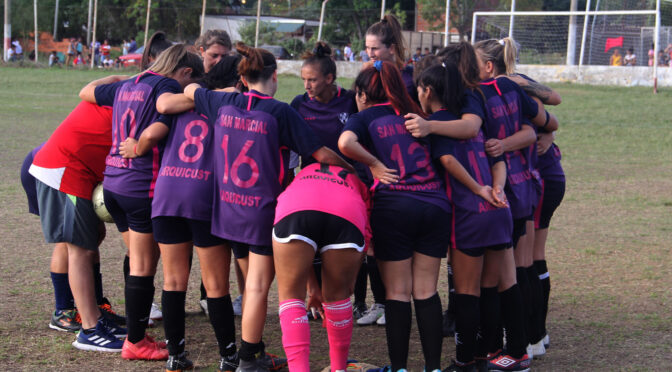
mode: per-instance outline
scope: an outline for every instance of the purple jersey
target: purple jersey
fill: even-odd
[[[369,108],[350,117],[344,130],[353,132],[357,135],[359,143],[366,148],[388,168],[397,170],[399,178],[398,183],[388,185],[375,181],[373,185],[374,199],[376,194],[387,195],[404,195],[436,205],[450,212],[450,205],[445,194],[445,188],[442,181],[437,172],[430,155],[430,147],[427,141],[415,139],[406,129],[404,124],[405,120],[402,116],[397,115],[389,103],[384,103]]]
[[[155,183],[159,168],[160,158],[164,143],[163,141],[144,155],[133,159],[124,159],[119,153],[119,145],[128,137],[138,139],[143,131],[151,124],[158,121],[170,126],[172,122],[172,117],[159,114],[156,110],[156,100],[162,93],[177,93],[181,91],[181,86],[174,80],[148,71],[134,78],[112,84],[103,85],[96,87],[95,92],[96,102],[100,105],[109,105],[113,106],[112,131],[112,146],[106,160],[103,185],[106,190],[122,195],[130,197],[142,198],[153,197]]]
[[[242,94],[215,92],[200,88],[195,91],[196,110],[206,115],[214,126],[215,156],[214,170],[215,184],[215,196],[212,218],[212,233],[220,237],[238,242],[256,245],[270,246],[277,197],[280,193],[285,170],[288,165],[288,148],[305,157],[309,157],[322,146],[317,137],[298,113],[286,104],[255,91]]]
[[[546,153],[540,156],[537,164],[537,168],[540,174],[540,176],[543,180],[547,180],[561,182],[565,182],[565,175],[561,163],[562,156],[559,148],[554,142]]]
[[[453,206],[451,236],[451,246],[455,249],[479,248],[511,242],[512,226],[512,220],[510,208],[496,208],[484,199],[474,193],[446,171],[445,175],[447,196]],[[484,135],[480,130],[476,137],[466,140],[458,140],[447,137],[437,136],[432,137],[432,157],[438,160],[441,156],[448,155],[455,157],[473,178],[481,185],[493,186],[490,162],[484,151]],[[428,120],[449,121],[459,119],[448,111],[442,110],[432,114]]]
[[[514,134],[521,129],[521,125],[526,125],[527,118],[535,117],[538,112],[538,106],[518,85],[507,78],[502,77],[481,82],[481,90],[485,97],[486,116],[483,129],[486,139],[491,138],[504,139]],[[511,207],[511,212],[514,219],[524,218],[532,215],[538,198],[536,188],[533,180],[534,176],[531,170],[530,148],[505,153],[504,157],[507,165],[507,180],[505,191]]]
[[[29,173],[29,169],[33,162],[35,155],[39,152],[46,142],[31,150],[24,160],[20,173],[20,179],[28,200],[29,213],[39,215],[35,177]]]
[[[214,167],[213,128],[207,124],[207,118],[190,111],[177,116],[167,139],[156,184],[154,196],[152,203],[152,217],[163,216],[172,216],[209,221],[212,216],[212,196],[214,192]]]
[[[417,103],[419,102],[418,99],[417,90],[414,83],[413,77],[413,73],[414,69],[412,65],[407,65],[401,69],[401,74],[404,85],[411,98]]]

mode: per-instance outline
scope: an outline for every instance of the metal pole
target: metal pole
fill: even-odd
[[[257,13],[257,19],[255,35],[255,41],[254,46],[255,48],[258,47],[259,30],[260,26],[261,8],[261,0],[258,0]]]
[[[324,20],[324,16],[327,2],[328,2],[328,0],[324,0],[322,3],[321,13],[320,17],[320,21],[319,25],[317,41],[321,41],[322,32]]]
[[[57,40],[57,32],[58,20],[59,0],[56,0],[55,5],[54,24],[53,39],[54,41]]]
[[[658,58],[659,43],[660,33],[660,0],[656,0],[656,15],[654,37],[654,57],[653,76],[654,94],[658,93],[657,84]]]
[[[143,46],[144,44],[146,49],[147,48],[147,44],[149,28],[150,14],[151,4],[151,0],[148,0],[147,5],[146,22],[144,36],[144,41]]]
[[[477,24],[477,14],[478,13],[474,12],[472,18],[472,24],[471,43],[473,44],[475,43]]]
[[[567,44],[567,48],[566,65],[575,65],[576,34],[576,15],[571,15],[569,19],[568,39]],[[571,0],[570,7],[570,11],[577,11],[578,1],[576,0]]]
[[[592,63],[592,51],[593,37],[595,26],[596,21],[597,19],[597,15],[593,15],[593,18],[591,26],[591,35],[589,49],[589,53],[588,64],[591,65]],[[597,0],[596,3],[595,11],[598,11],[599,9],[600,4],[600,0]]]
[[[386,1],[384,0],[382,0],[381,9],[381,14],[380,18],[383,19],[385,15]]]
[[[450,34],[449,24],[450,10],[450,0],[446,0],[445,21],[445,35],[444,46],[446,46],[449,44]]]
[[[38,38],[39,40],[38,26],[37,13],[38,15],[37,8],[37,0],[34,0],[34,47],[35,61],[36,65],[38,62],[38,54],[39,56],[38,47]]]
[[[587,0],[586,7],[586,13],[584,16],[584,24],[582,33],[582,37],[580,54],[578,70],[577,79],[578,81],[582,81],[582,68],[584,59],[585,49],[585,43],[589,16],[588,13],[590,9],[590,1],[592,0]]]
[[[510,21],[509,28],[509,32],[508,37],[513,38],[514,24],[514,15],[516,3],[516,0],[512,0],[511,7]]]
[[[10,21],[11,15],[11,0],[4,0],[4,29],[3,52],[3,59],[6,63],[9,59],[9,53],[11,42],[11,25]]]
[[[95,46],[96,35],[97,15],[97,6],[98,0],[95,0],[94,3],[93,27],[92,35],[92,39]],[[93,69],[94,65],[95,55],[95,48],[90,46],[90,44],[89,43],[91,54],[91,63],[90,67]]]
[[[204,24],[205,20],[206,4],[207,0],[203,0],[202,10],[201,19],[201,25],[200,34],[202,35],[204,32]]]
[[[87,21],[87,30],[86,41],[86,45],[90,45],[91,41],[91,36],[92,16],[93,0],[89,0],[88,16]]]

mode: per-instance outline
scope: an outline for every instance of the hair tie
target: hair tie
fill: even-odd
[[[443,63],[442,61],[441,65],[445,70],[447,67],[444,61]]]
[[[498,43],[503,46],[505,46],[505,41],[503,39],[499,39],[501,40],[498,40]]]
[[[382,68],[383,64],[384,63],[380,60],[376,60],[373,65],[376,69],[376,70],[380,72]]]

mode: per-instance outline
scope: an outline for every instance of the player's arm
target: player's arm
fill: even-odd
[[[493,190],[491,186],[487,185],[481,185],[471,176],[460,162],[454,157],[451,155],[448,154],[441,156],[440,161],[443,166],[449,173],[451,175],[475,194],[480,196],[493,205],[497,207],[505,207],[506,204],[496,200],[493,196]]]
[[[87,102],[93,103],[97,103],[95,96],[95,88],[100,85],[111,84],[123,80],[130,78],[126,75],[111,75],[106,77],[92,81],[80,90],[79,97],[83,100]]]
[[[530,96],[539,98],[544,104],[551,105],[559,105],[562,101],[561,96],[555,91],[549,87],[534,81],[527,80],[521,76],[517,75],[512,75],[508,78],[515,82]]]
[[[323,146],[314,152],[311,156],[315,159],[320,163],[325,163],[327,164],[339,166],[352,172],[356,174],[354,167],[332,150],[327,147]]]
[[[530,96],[537,103],[538,109],[537,116],[531,119],[531,122],[535,125],[546,130],[546,131],[551,132],[556,131],[559,127],[559,123],[556,117],[545,109],[544,105],[538,97]]]
[[[506,165],[503,159],[494,163],[491,167],[491,171],[493,178],[493,184],[492,189],[493,197],[498,203],[507,204],[507,199],[504,191],[507,175]]]
[[[405,115],[405,125],[407,130],[416,138],[424,137],[430,134],[434,134],[459,139],[470,139],[476,137],[483,121],[479,116],[472,114],[463,114],[460,120],[444,121],[437,121],[435,120],[429,121],[414,113],[409,113]]]
[[[184,93],[162,93],[158,98],[156,104],[156,108],[159,113],[164,114],[176,114],[184,112],[193,109],[195,105],[193,99],[189,99]]]
[[[366,150],[358,141],[357,135],[352,131],[346,130],[340,135],[338,143],[339,149],[343,154],[349,158],[369,166],[373,176],[385,184],[395,183],[399,181],[399,176],[395,174],[396,170],[387,168],[382,162]]]
[[[536,140],[536,136],[534,130],[528,125],[522,125],[521,130],[520,130],[512,135],[501,140],[493,138],[490,139],[485,142],[485,149],[487,154],[492,157],[497,157],[505,153],[522,149],[532,145]]]
[[[537,143],[537,154],[540,155],[544,155],[550,148],[554,141],[556,132],[551,132],[553,133],[540,133],[538,134]]]
[[[142,132],[139,139],[135,140],[134,138],[130,137],[123,141],[119,146],[119,153],[125,158],[136,158],[145,154],[158,144],[161,139],[165,138],[169,131],[169,127],[162,122],[154,122]]]

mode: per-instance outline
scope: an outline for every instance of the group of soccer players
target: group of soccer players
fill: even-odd
[[[305,54],[301,74],[306,92],[288,105],[272,98],[278,89],[277,62],[271,53],[239,43],[234,47],[224,31],[207,31],[197,43],[198,52],[183,44],[149,45],[144,60],[149,66],[135,77],[111,76],[91,82],[80,91],[81,102],[42,147],[31,154],[25,164],[36,184],[25,189],[35,199],[47,242],[56,243],[52,270],[57,306],[56,321],[80,329],[73,346],[84,350],[119,351],[124,359],[166,360],[166,371],[180,371],[194,367],[185,352],[185,297],[194,249],[199,257],[208,313],[220,351],[219,371],[267,371],[288,364],[290,371],[310,371],[308,310],[325,318],[332,371],[346,371],[354,321],[352,293],[366,287],[365,270],[370,272],[376,305],[356,317],[377,313],[378,324],[385,324],[390,364],[383,371],[406,371],[413,305],[427,371],[441,371],[444,316],[455,321],[456,356],[447,371],[529,370],[532,357],[543,355],[549,339],[545,326],[550,282],[543,253],[550,220],[564,193],[564,176],[553,134],[559,123],[543,106],[561,103],[556,92],[515,71],[516,46],[510,38],[450,45],[412,67],[404,64],[405,49],[398,20],[388,15],[367,30],[365,47],[372,61],[363,65],[351,91],[336,85],[336,67],[329,46],[321,41]],[[128,249],[125,267],[125,318],[114,314],[103,298],[96,250],[104,235],[92,209],[91,192],[102,179],[105,203]],[[262,340],[271,283],[278,276],[279,317],[286,360],[267,354]],[[145,333],[154,295],[154,276],[160,258],[164,274],[161,299],[166,343],[156,341]],[[229,292],[229,266],[233,254],[244,281],[241,339],[236,342],[233,306]],[[437,287],[442,258],[450,259],[450,307],[444,315]]]

